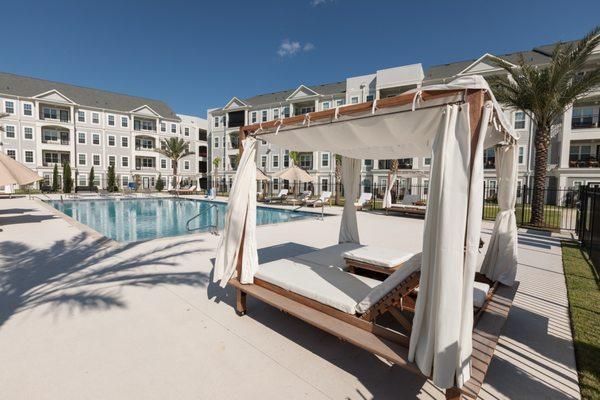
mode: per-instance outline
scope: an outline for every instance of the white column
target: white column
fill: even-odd
[[[559,168],[568,168],[569,166],[570,140],[571,142],[571,125],[573,109],[574,108],[570,107],[564,112],[563,119],[562,128],[560,132],[561,146],[560,153]]]

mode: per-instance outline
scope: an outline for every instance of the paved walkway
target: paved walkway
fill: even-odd
[[[233,292],[210,283],[213,253],[218,239],[206,233],[119,246],[84,232],[31,199],[2,199],[0,207],[0,291],[0,398],[5,399],[278,399],[354,399],[443,398],[433,385],[354,347],[249,298],[249,315],[239,318],[232,308]],[[520,233],[519,291],[481,394],[483,399],[510,398],[579,398],[559,243],[557,238],[533,232]],[[340,216],[333,216],[321,221],[311,219],[257,228],[261,262],[265,262],[335,244]],[[423,225],[422,220],[365,213],[358,213],[362,242],[419,251]],[[482,237],[487,241],[491,226],[486,224]]]

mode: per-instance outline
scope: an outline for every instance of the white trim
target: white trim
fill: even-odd
[[[7,148],[5,149],[5,153],[8,157],[8,151],[13,151],[15,155],[15,158],[13,158],[17,161],[19,161],[18,152],[18,150],[14,148]]]
[[[80,131],[78,131],[77,134],[76,141],[77,139],[77,144],[81,144],[83,145],[87,144],[87,136],[86,132]],[[83,134],[83,142],[80,142],[79,139],[79,135],[82,134]]]
[[[248,104],[247,104],[236,97],[234,96],[223,108],[223,110],[229,109],[248,107]],[[238,107],[232,107],[230,108],[230,106],[233,102],[237,102],[242,105]]]
[[[100,146],[102,145],[101,134],[99,133],[91,133],[91,145],[96,146]],[[94,141],[94,136],[97,135],[98,139],[98,144],[95,144]]]
[[[102,117],[100,112],[91,112],[90,121],[92,124],[96,125],[100,125],[101,123],[101,117]],[[98,117],[98,122],[94,122],[94,115],[95,113]]]
[[[77,161],[76,159],[77,164],[75,165],[80,166],[87,166],[87,153],[77,153]],[[80,156],[83,155],[85,159],[85,161],[82,165],[82,163],[80,163]]]
[[[4,134],[3,136],[8,139],[17,139],[17,134],[16,125],[12,124],[5,124],[3,125],[4,129]],[[12,127],[13,129],[13,135],[15,136],[9,137],[7,134],[6,128],[8,127]]]
[[[27,117],[34,117],[34,106],[33,102],[25,101],[21,101],[21,112],[22,116]],[[31,115],[29,115],[25,114],[25,106],[26,104],[31,105]]]
[[[305,96],[309,98],[313,96],[319,96],[319,93],[316,92],[303,84],[302,84],[291,94],[286,99],[286,101],[288,101],[292,100],[297,93],[301,90],[304,89],[309,92],[312,92],[312,95],[307,96]]]
[[[122,135],[124,136],[120,136],[120,147],[123,148],[128,148],[130,147],[129,142],[129,138],[130,137]],[[123,138],[125,138],[127,142],[127,145],[125,146],[123,146]]]
[[[105,114],[106,116],[106,125],[112,127],[116,127],[116,115],[114,114]],[[110,124],[110,118],[111,116],[113,120],[113,124]]]
[[[108,135],[107,136],[107,147],[117,147],[117,143],[116,135],[110,134]],[[112,146],[110,143],[110,139],[112,138],[114,139],[114,143]]]
[[[31,126],[24,125],[23,127],[22,125],[22,130],[23,140],[32,141],[36,140],[35,139],[35,128]],[[25,130],[26,128],[30,128],[31,130],[31,138],[26,138],[25,134]]]
[[[469,70],[478,64],[484,59],[489,57],[490,58],[501,61],[505,62],[510,65],[514,67],[515,65],[489,53],[486,53],[480,57],[472,63],[458,73],[456,74],[458,75],[462,75],[466,73]],[[502,68],[498,67],[497,69],[498,71]]]
[[[120,119],[120,127],[123,128],[129,128],[129,123],[130,119],[129,116],[125,116],[121,115],[119,119]],[[126,125],[124,127],[123,123],[123,119],[124,120],[126,121]]]
[[[77,104],[72,100],[57,90],[55,89],[51,89],[51,90],[39,94],[32,97],[33,98],[44,101],[45,102],[49,102],[55,104],[57,103],[51,99],[47,99],[43,98],[43,97],[53,93],[58,95],[62,97],[73,105]]]
[[[76,121],[79,123],[87,123],[87,114],[85,110],[78,109],[76,112]],[[83,113],[83,121],[79,120],[79,113]]]
[[[102,161],[101,154],[93,153],[92,156],[92,161],[91,166],[96,167],[101,167],[102,165]],[[95,163],[94,157],[97,156],[99,161],[99,163],[97,166]]]
[[[130,168],[130,157],[128,156],[121,156],[120,159],[120,167],[123,168]],[[123,160],[126,159],[127,159],[127,166],[123,165]]]

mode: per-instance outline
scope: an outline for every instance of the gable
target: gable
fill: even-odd
[[[303,85],[300,85],[286,100],[300,99],[305,98],[316,96],[320,95],[319,94],[311,89]]]
[[[56,103],[60,103],[73,104],[75,103],[67,97],[56,90],[50,90],[50,91],[39,94],[33,97],[42,100],[51,101]]]
[[[161,116],[153,110],[153,109],[146,105],[144,105],[140,107],[130,111],[132,112],[141,115],[154,117]]]
[[[232,109],[245,107],[248,105],[247,104],[243,102],[236,97],[234,97],[222,108],[225,109]]]
[[[488,72],[492,72],[500,70],[501,68],[495,64],[495,60],[499,59],[489,54],[485,54],[458,73],[458,75],[473,74],[484,74]],[[507,62],[506,60],[503,61]]]

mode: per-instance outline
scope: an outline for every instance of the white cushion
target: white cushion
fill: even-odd
[[[379,285],[366,295],[359,303],[356,307],[356,311],[359,313],[364,313],[374,304],[386,295],[403,281],[411,274],[416,271],[420,270],[422,253],[419,253],[412,256],[411,258],[404,262],[402,266],[387,278]]]
[[[488,284],[480,282],[474,282],[473,293],[473,307],[481,308],[486,300],[487,294],[490,288]]]
[[[283,259],[260,265],[259,270],[255,276],[260,279],[289,291],[306,297],[350,314],[355,314],[357,303],[368,293],[381,282],[377,280],[348,273],[339,269],[306,262],[300,262],[287,259]]]
[[[325,266],[334,266],[347,271],[346,263],[342,255],[344,252],[362,247],[362,245],[355,243],[342,243],[334,245],[315,251],[299,255],[292,258],[297,260],[305,261]]]
[[[426,210],[427,207],[424,205],[415,205],[397,204],[392,204],[391,206],[392,208],[405,209],[411,209]]]
[[[403,198],[401,204],[406,205],[412,205],[416,202],[420,200],[420,197],[417,195],[406,194]]]
[[[364,246],[344,252],[342,256],[349,259],[386,268],[392,268],[401,264],[414,256],[414,253],[395,249],[373,246]]]

